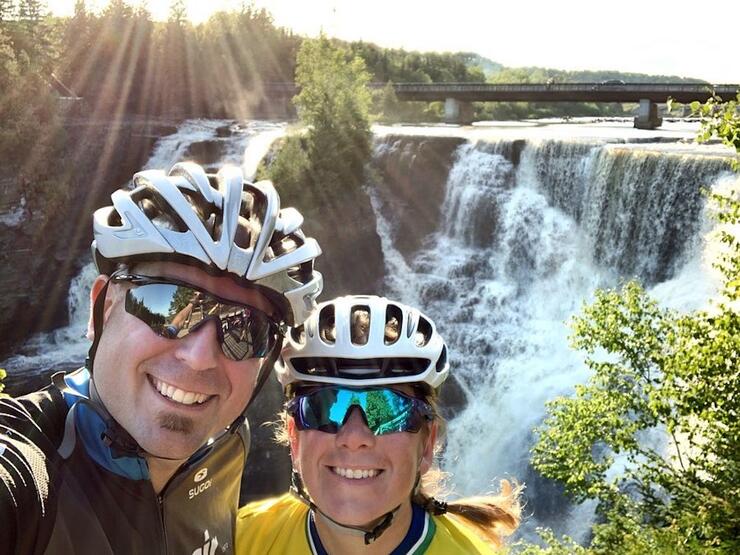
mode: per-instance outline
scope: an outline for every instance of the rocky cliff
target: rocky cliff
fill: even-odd
[[[91,239],[90,220],[93,210],[107,202],[112,191],[125,184],[146,161],[157,137],[174,132],[173,126],[148,122],[125,121],[114,123],[108,122],[76,121],[65,126],[66,139],[62,160],[52,161],[55,190],[49,191],[49,206],[38,207],[39,202],[29,202],[29,195],[34,185],[19,175],[10,175],[0,180],[0,259],[3,269],[0,276],[0,357],[7,355],[14,344],[37,332],[54,328],[67,323],[67,293],[70,280],[80,269],[82,255],[88,251]]]

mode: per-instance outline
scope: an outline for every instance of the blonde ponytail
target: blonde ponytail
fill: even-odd
[[[422,490],[415,494],[412,501],[434,515],[444,514],[444,512],[458,516],[468,524],[488,542],[495,547],[502,547],[505,538],[513,533],[519,525],[521,517],[521,506],[519,501],[520,487],[513,485],[508,480],[503,480],[499,483],[501,488],[499,495],[469,497],[449,503],[439,501]]]

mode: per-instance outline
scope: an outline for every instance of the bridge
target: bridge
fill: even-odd
[[[734,98],[740,89],[739,84],[723,84],[719,85],[674,83],[626,83],[616,80],[597,83],[492,84],[482,83],[393,83],[395,93],[400,101],[445,101],[445,121],[453,123],[466,123],[472,120],[472,102],[620,102],[639,103],[638,114],[635,118],[635,128],[653,129],[661,125],[662,121],[657,112],[657,104],[666,102],[669,97],[678,102],[687,104],[693,101],[706,102],[713,93],[726,100]],[[267,92],[278,95],[295,95],[298,91],[294,83],[273,83],[265,85]],[[385,87],[385,83],[371,83],[370,88],[381,89]]]

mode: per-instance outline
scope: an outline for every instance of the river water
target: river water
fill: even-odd
[[[447,180],[442,215],[435,231],[417,252],[403,255],[395,245],[394,222],[387,220],[382,205],[394,200],[369,187],[386,266],[386,277],[382,293],[419,307],[435,319],[449,343],[453,370],[469,397],[466,407],[451,420],[441,466],[452,475],[449,486],[455,494],[467,495],[490,490],[499,478],[514,478],[527,483],[528,504],[524,535],[529,536],[536,525],[547,525],[584,541],[592,518],[592,506],[571,506],[555,486],[539,477],[528,464],[533,428],[543,420],[545,401],[570,391],[589,376],[580,354],[569,349],[567,322],[599,287],[613,287],[629,277],[638,277],[663,305],[686,311],[706,306],[719,281],[712,267],[716,230],[698,187],[719,190],[738,188],[737,177],[726,171],[727,150],[717,146],[697,146],[690,142],[696,131],[696,124],[670,123],[653,132],[634,130],[629,121],[541,122],[503,123],[465,127],[375,127],[376,159],[387,155],[400,146],[399,136],[460,136],[467,141],[457,149]],[[146,167],[167,168],[182,157],[192,142],[221,140],[221,162],[238,163],[250,177],[271,143],[285,132],[284,124],[253,122],[232,126],[233,135],[219,139],[217,130],[232,122],[194,120],[183,123],[176,133],[160,140]],[[18,373],[45,366],[83,360],[88,344],[84,338],[87,316],[86,288],[95,272],[89,264],[70,289],[70,327],[33,338],[1,366]],[[516,161],[506,154],[514,141],[526,141]]]

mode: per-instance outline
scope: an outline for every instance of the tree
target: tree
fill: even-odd
[[[347,60],[347,51],[335,45],[323,35],[316,39],[308,39],[303,42],[297,55],[296,82],[301,91],[294,100],[301,120],[308,128],[306,143],[311,166],[310,177],[315,184],[333,190],[361,185],[364,181],[364,165],[370,157],[370,133],[368,113],[371,99],[367,86],[370,78],[363,61],[357,57]]]
[[[710,195],[717,209],[719,223],[729,225],[719,236],[726,249],[717,265],[724,278],[722,292],[710,309],[683,315],[661,308],[633,281],[618,290],[598,291],[595,302],[573,320],[573,346],[585,351],[593,376],[587,385],[578,386],[574,397],[552,400],[533,452],[533,464],[543,475],[561,482],[576,501],[597,500],[597,522],[590,547],[581,552],[608,553],[702,553],[710,551],[733,553],[740,552],[740,238],[736,235],[740,219],[740,189],[725,195]],[[718,137],[740,150],[737,138],[738,113],[710,101],[699,138]],[[568,548],[545,531],[549,551],[527,545],[524,553],[568,553]],[[619,468],[613,465],[617,456],[621,461]]]
[[[693,115],[698,115],[702,121],[702,130],[699,135],[698,139],[701,143],[713,137],[719,138],[723,144],[740,152],[740,117],[737,112],[740,108],[740,92],[738,92],[736,98],[725,102],[714,94],[706,103],[702,104],[696,101],[690,104]],[[733,167],[737,169],[740,162],[736,157]]]
[[[350,57],[349,53],[322,35],[317,39],[304,39],[297,55],[295,80],[301,91],[293,100],[302,124],[306,127],[305,135],[288,137],[270,165],[267,174],[283,189],[291,189],[291,202],[296,202],[298,196],[305,196],[309,206],[326,203],[364,183],[364,167],[370,156],[370,132],[368,115],[371,97],[366,85],[370,81],[364,62],[358,57]]]
[[[0,0],[0,23],[6,22],[12,19],[15,12],[15,0]]]
[[[169,22],[174,23],[180,26],[184,25],[187,20],[187,8],[184,0],[173,0],[170,5],[168,18]]]

